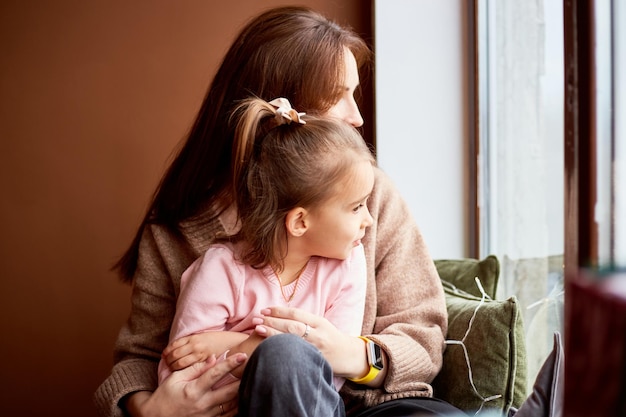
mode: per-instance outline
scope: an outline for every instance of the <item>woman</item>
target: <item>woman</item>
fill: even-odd
[[[184,380],[175,371],[173,377],[179,384],[167,383],[157,388],[157,364],[166,345],[180,287],[180,277],[187,267],[207,249],[217,234],[235,232],[237,216],[231,191],[230,162],[234,127],[228,123],[230,114],[240,101],[252,95],[268,100],[278,97],[289,97],[294,108],[315,115],[335,116],[359,128],[363,122],[353,95],[359,84],[358,69],[369,63],[370,51],[360,37],[306,8],[287,7],[270,10],[252,20],[241,32],[227,53],[212,83],[187,140],[163,178],[132,244],[117,265],[124,280],[133,284],[132,309],[127,323],[121,330],[115,347],[115,363],[111,375],[98,389],[95,398],[100,414],[121,416],[124,410],[132,416],[163,415],[172,407],[178,415],[234,415],[237,404],[233,397],[219,391],[202,392],[197,379],[186,380],[185,396],[175,394]],[[293,308],[272,308],[260,319],[256,332],[266,337],[284,333],[309,336],[306,344],[322,354],[326,368],[360,382],[344,384],[341,391],[349,415],[359,412],[372,413],[384,409],[385,415],[405,415],[433,408],[453,412],[453,407],[430,400],[432,389],[429,384],[440,369],[447,322],[443,291],[433,262],[406,205],[388,178],[379,170],[375,170],[375,184],[368,206],[374,221],[363,243],[367,260],[368,278],[362,333],[373,345],[355,337],[347,339],[324,319]],[[365,346],[376,350],[383,369],[372,377],[373,366],[366,361]]]

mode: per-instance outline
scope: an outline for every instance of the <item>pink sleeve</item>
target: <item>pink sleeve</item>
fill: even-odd
[[[171,328],[169,343],[173,341],[186,336],[207,331],[220,331],[225,330],[225,325],[232,312],[238,292],[236,276],[240,275],[232,259],[232,252],[222,245],[213,246],[201,257],[194,262],[183,274],[181,280],[181,289],[178,299],[175,316]],[[162,358],[158,366],[159,384],[172,372]]]

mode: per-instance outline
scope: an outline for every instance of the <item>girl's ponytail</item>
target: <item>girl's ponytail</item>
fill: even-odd
[[[278,98],[268,102],[259,98],[253,97],[242,101],[234,110],[231,117],[231,123],[235,123],[235,127],[232,153],[231,170],[233,182],[233,190],[235,198],[243,193],[247,193],[245,178],[253,161],[255,147],[260,139],[265,136],[270,129],[280,125],[293,123],[306,124],[302,117],[306,113],[299,113],[292,108],[288,100],[284,98]]]
[[[236,124],[233,143],[231,167],[233,186],[233,195],[236,196],[241,192],[242,179],[245,178],[254,151],[255,143],[261,132],[261,123],[267,118],[274,115],[274,108],[263,100],[256,98],[251,98],[243,101],[236,107],[230,119]]]

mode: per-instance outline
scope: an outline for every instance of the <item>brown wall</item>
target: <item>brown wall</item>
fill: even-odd
[[[98,0],[14,1],[0,3],[0,276],[2,280],[2,317],[0,415],[39,416],[93,416],[92,393],[111,370],[113,341],[129,310],[129,287],[119,282],[108,268],[128,244],[170,154],[190,124],[219,60],[242,22],[262,9],[289,1],[238,0],[234,1]],[[343,23],[348,23],[371,42],[371,2],[360,0],[313,0],[304,2]],[[371,138],[372,105],[370,88],[363,114],[370,123],[364,134]]]

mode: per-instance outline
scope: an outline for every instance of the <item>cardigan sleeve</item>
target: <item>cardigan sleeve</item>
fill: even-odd
[[[422,236],[406,204],[390,180],[381,170],[377,169],[374,191],[367,204],[375,220],[364,241],[368,266],[368,285],[363,330],[363,334],[380,344],[388,355],[388,372],[383,387],[375,390],[349,383],[344,386],[344,392],[359,399],[367,407],[395,398],[422,396],[433,396],[430,384],[441,368],[447,322],[447,314],[443,289],[437,272]]]
[[[110,376],[99,386],[94,395],[94,401],[99,415],[120,417],[124,414],[118,402],[127,394],[138,391],[154,391],[157,386],[157,368],[161,353],[167,344],[170,327],[175,312],[176,300],[182,272],[198,255],[182,237],[175,236],[159,226],[146,226],[141,239],[137,271],[133,279],[130,315],[120,331],[114,349],[114,364]]]

